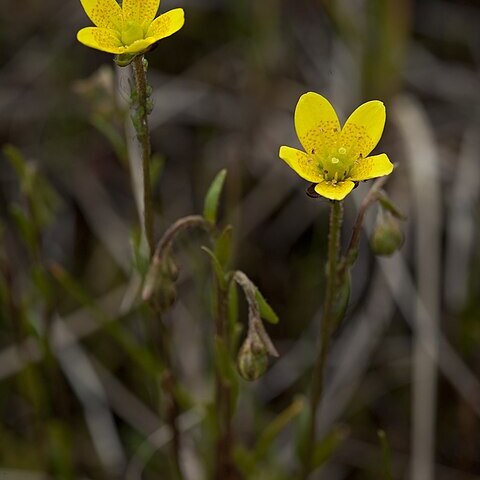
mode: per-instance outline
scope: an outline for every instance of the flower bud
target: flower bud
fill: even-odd
[[[268,351],[260,337],[255,331],[251,331],[240,348],[238,356],[238,369],[240,374],[245,380],[252,381],[261,377],[266,371],[268,364]]]
[[[396,250],[400,249],[404,242],[404,234],[400,224],[390,213],[383,213],[381,210],[378,216],[375,227],[370,239],[371,247],[375,254],[380,255],[392,255]]]

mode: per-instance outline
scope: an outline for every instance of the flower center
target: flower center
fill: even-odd
[[[353,163],[347,154],[347,149],[344,147],[340,147],[330,152],[321,160],[321,166],[323,174],[325,180],[335,185],[338,182],[345,180],[349,174]]]
[[[126,46],[133,44],[135,41],[140,40],[144,38],[144,31],[141,25],[138,25],[137,23],[129,21],[124,24],[122,30],[121,35],[121,39],[122,43]]]

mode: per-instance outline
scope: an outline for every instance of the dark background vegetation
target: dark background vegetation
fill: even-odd
[[[236,422],[240,438],[248,447],[269,419],[304,391],[313,356],[323,288],[328,201],[307,198],[304,183],[277,157],[280,144],[297,145],[292,114],[299,95],[312,90],[328,97],[343,120],[361,102],[376,98],[386,102],[387,128],[377,151],[387,152],[397,167],[386,188],[408,219],[404,224],[407,240],[401,252],[389,259],[374,258],[364,237],[360,257],[354,269],[352,298],[344,324],[337,330],[332,350],[322,427],[333,439],[321,479],[382,479],[378,429],[384,429],[390,442],[394,478],[409,478],[412,458],[424,455],[421,445],[433,434],[425,418],[433,418],[435,479],[480,479],[480,357],[480,251],[479,247],[480,131],[480,4],[475,0],[297,0],[198,0],[190,2],[163,0],[161,12],[181,5],[186,11],[186,26],[148,55],[155,107],[151,117],[153,149],[160,172],[155,188],[157,237],[177,217],[200,211],[209,182],[220,168],[229,169],[221,217],[235,226],[235,265],[249,274],[281,317],[279,326],[267,326],[282,356],[261,381],[243,385]],[[126,467],[132,480],[145,466],[146,478],[162,478],[163,453],[135,456],[161,426],[145,373],[117,337],[127,334],[141,346],[144,336],[135,311],[124,313],[113,333],[85,308],[88,300],[70,295],[56,282],[45,312],[26,248],[12,218],[13,204],[27,209],[18,177],[5,157],[0,163],[2,238],[2,299],[0,323],[0,478],[42,479],[52,461],[57,465],[58,478],[121,478]],[[61,265],[107,313],[116,317],[132,272],[132,233],[138,222],[122,140],[116,153],[106,135],[124,134],[118,105],[128,101],[129,87],[124,73],[115,68],[110,55],[88,49],[75,40],[77,29],[90,24],[78,0],[2,0],[0,7],[0,144],[15,144],[58,192],[41,233],[40,265]],[[194,234],[179,250],[181,270],[179,301],[167,320],[175,327],[174,357],[181,379],[199,402],[210,399],[211,332],[208,261],[199,248],[203,237]],[[39,335],[46,317],[68,322],[74,348],[40,361],[36,348],[16,350],[14,346]],[[281,435],[258,478],[287,478],[294,461],[293,428]],[[194,420],[186,455],[191,479],[202,478],[198,465],[199,439]],[[369,188],[363,184],[347,199],[344,238],[347,242],[358,203]],[[100,70],[116,79],[112,90],[99,90],[90,79]],[[44,428],[56,432],[58,458],[52,460]],[[376,213],[374,208],[367,224],[370,229]],[[155,436],[150,445],[163,444]]]

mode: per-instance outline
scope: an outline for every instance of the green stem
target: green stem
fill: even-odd
[[[231,480],[236,478],[235,470],[232,459],[233,435],[231,421],[232,416],[231,405],[231,390],[229,386],[224,383],[221,373],[217,366],[216,375],[216,390],[217,432],[214,480]],[[227,326],[227,292],[216,278],[215,286],[217,301],[217,312],[215,320],[215,334],[227,347],[230,343],[229,334]]]
[[[309,412],[310,416],[305,444],[305,448],[300,479],[305,480],[311,472],[312,467],[314,450],[316,442],[316,432],[317,410],[323,393],[326,362],[332,329],[333,315],[332,308],[334,303],[335,291],[337,283],[337,272],[340,242],[341,227],[343,218],[343,204],[338,201],[333,201],[331,205],[329,231],[326,289],[324,300],[323,315],[319,341],[318,355],[315,362],[311,381],[310,408]]]
[[[138,140],[141,146],[142,156],[143,184],[144,216],[144,228],[151,256],[153,254],[154,242],[153,204],[152,199],[150,171],[151,148],[149,124],[148,123],[148,93],[145,61],[143,55],[137,55],[132,63],[136,89],[136,117],[133,122],[136,130]]]
[[[338,274],[339,278],[343,278],[351,266],[355,263],[358,251],[364,219],[368,209],[379,199],[383,187],[388,179],[387,175],[376,180],[367,195],[363,200],[359,208],[357,217],[353,228],[350,242],[343,258],[341,259]]]

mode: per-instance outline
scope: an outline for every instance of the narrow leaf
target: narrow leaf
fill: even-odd
[[[259,290],[256,287],[256,300],[257,300],[261,317],[270,323],[275,324],[279,323],[279,317],[268,303]]]
[[[27,247],[30,251],[34,251],[36,247],[36,234],[35,227],[32,221],[26,214],[24,210],[17,204],[12,204],[10,207],[9,212],[12,218],[15,223],[17,230],[21,238]]]
[[[263,431],[255,447],[255,458],[257,463],[264,460],[272,444],[279,435],[283,429],[303,411],[305,403],[304,399],[302,397],[298,397],[267,426]]]
[[[200,248],[210,256],[213,269],[215,273],[215,275],[219,283],[221,288],[224,289],[226,285],[225,275],[222,266],[219,261],[214,252],[207,247],[203,246]]]
[[[316,444],[314,450],[313,465],[316,469],[321,466],[329,460],[341,443],[347,436],[349,432],[344,426],[340,426],[335,428],[330,432],[326,436],[324,439]]]
[[[218,204],[225,180],[227,172],[224,168],[216,176],[212,182],[205,198],[203,215],[206,220],[213,225],[215,225],[217,220]]]
[[[215,249],[214,251],[217,258],[223,269],[227,268],[231,258],[232,243],[233,229],[231,225],[227,225],[218,238],[215,243]]]
[[[391,458],[390,448],[385,431],[379,430],[377,434],[381,444],[382,449],[383,471],[383,480],[393,480],[393,475],[392,471]]]

